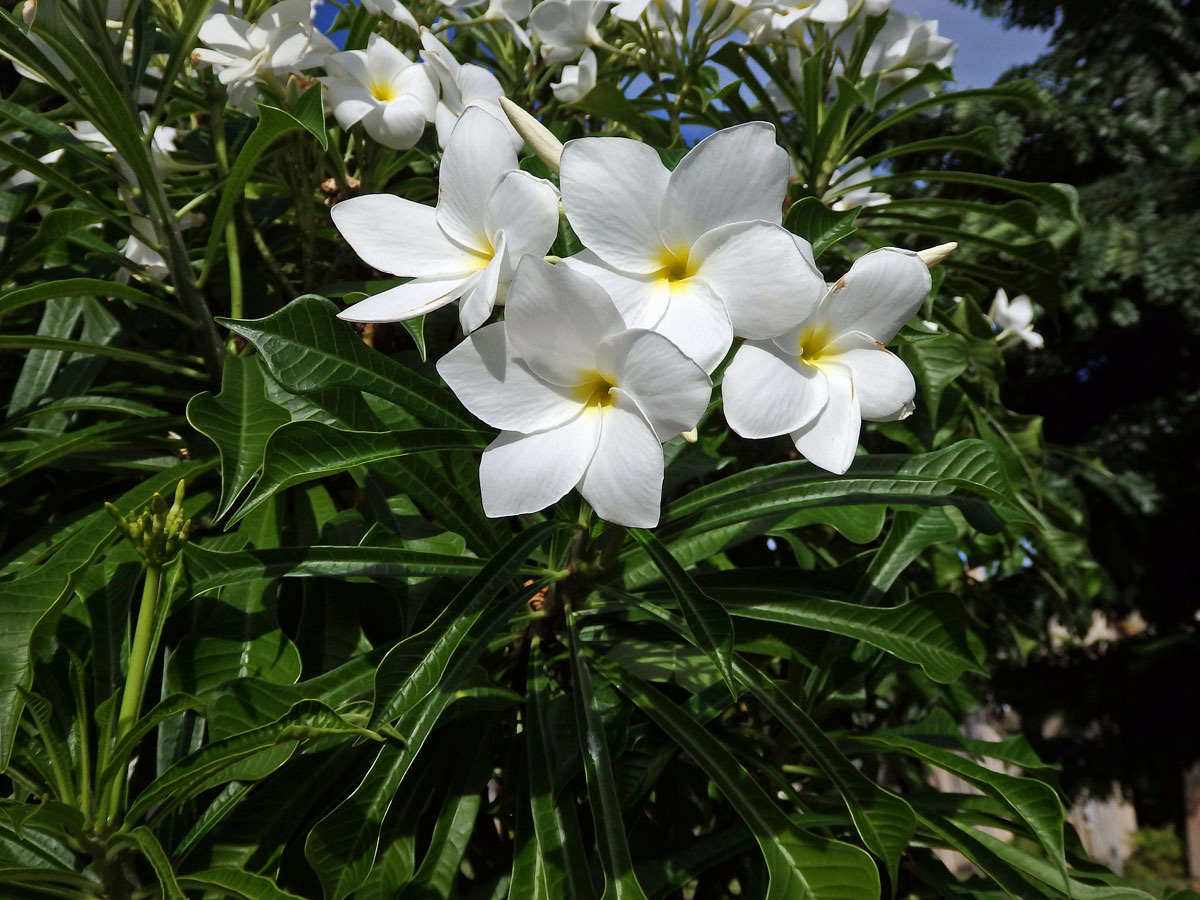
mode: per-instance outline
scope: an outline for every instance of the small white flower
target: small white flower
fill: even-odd
[[[362,6],[372,15],[386,15],[410,28],[415,32],[419,32],[419,25],[412,13],[398,0],[361,0]]]
[[[597,79],[597,59],[594,51],[589,47],[583,53],[577,65],[567,65],[562,68],[561,81],[552,83],[551,88],[555,97],[562,103],[570,103],[579,100],[595,87]]]
[[[892,196],[886,193],[873,191],[870,186],[871,172],[862,157],[855,157],[834,171],[828,188],[822,198],[823,202],[834,210],[843,211],[861,207],[873,207],[889,203]]]
[[[772,338],[803,319],[817,305],[825,289],[807,243],[784,230],[779,224],[789,165],[787,153],[775,143],[773,127],[764,123],[748,123],[719,131],[700,142],[669,172],[652,147],[623,137],[585,138],[567,142],[562,155],[560,178],[565,214],[587,249],[566,263],[603,284],[632,327],[646,327],[662,333],[710,372],[727,353],[734,335],[755,339]]]
[[[321,80],[329,89],[330,107],[342,128],[347,129],[360,122],[371,138],[390,148],[400,150],[411,148],[419,140],[426,123],[433,121],[437,102],[436,92],[422,65],[413,62],[378,34],[372,34],[366,50],[344,51],[330,55],[325,64],[329,76]]]
[[[412,280],[357,303],[340,314],[345,320],[366,322],[394,322],[422,315],[460,298],[460,321],[465,332],[481,326],[506,290],[516,263],[524,254],[545,255],[558,233],[558,194],[550,183],[517,170],[517,158],[500,123],[480,109],[469,109],[457,123],[443,157],[439,178],[439,200],[436,209],[388,194],[367,195],[339,202],[332,210],[333,222],[357,254],[372,267],[400,276],[414,276]]]
[[[956,42],[938,34],[938,20],[922,20],[916,13],[904,16],[893,11],[889,13],[885,24],[868,50],[861,71],[862,78],[880,72],[883,82],[897,84],[913,77],[929,62],[941,68],[947,68],[953,63],[958,47]]]
[[[932,283],[926,264],[913,252],[886,247],[863,255],[829,291],[813,314],[795,328],[769,341],[748,341],[740,347],[724,375],[722,390],[725,416],[732,430],[746,438],[765,438],[789,433],[799,451],[818,467],[840,474],[846,471],[854,456],[862,421],[886,421],[904,418],[912,411],[916,385],[905,364],[884,346],[920,307]]]
[[[577,59],[587,48],[600,45],[603,41],[596,27],[610,4],[610,0],[543,0],[530,14],[529,23],[535,35],[542,43],[546,59],[551,62],[561,62]]]
[[[421,28],[422,58],[428,66],[426,70],[441,96],[436,108],[435,117],[439,146],[445,147],[457,121],[468,108],[478,107],[501,123],[506,130],[514,153],[524,144],[499,105],[499,98],[504,95],[502,86],[492,73],[477,65],[459,63],[450,52],[428,29]]]
[[[479,470],[484,511],[493,518],[542,510],[576,487],[603,519],[630,527],[654,527],[659,521],[664,465],[661,442],[695,426],[707,405],[712,385],[707,375],[666,338],[648,330],[628,329],[615,305],[600,286],[582,275],[529,256],[522,260],[513,281],[504,321],[478,330],[438,362],[438,371],[469,411],[503,433],[484,451]]]
[[[1032,349],[1041,349],[1044,344],[1044,337],[1033,330],[1033,309],[1031,299],[1026,295],[1020,295],[1009,301],[1006,292],[1001,288],[996,292],[989,311],[989,316],[1000,329],[996,340],[1001,340],[1010,336],[1016,336]]]
[[[200,27],[199,38],[209,47],[194,50],[191,57],[195,64],[212,66],[218,73],[218,79],[227,86],[232,102],[241,109],[253,111],[253,90],[260,80],[276,80],[280,76],[322,64],[329,54],[336,51],[336,46],[312,24],[310,0],[283,0],[269,8],[253,23],[225,13],[211,14]]]

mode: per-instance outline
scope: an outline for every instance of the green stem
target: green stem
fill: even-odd
[[[135,724],[142,705],[146,674],[149,667],[150,649],[154,633],[155,615],[161,591],[162,575],[162,565],[147,563],[141,603],[129,657],[126,679],[113,742],[116,747]],[[112,821],[121,809],[125,783],[119,778],[114,782],[109,802],[108,821]]]
[[[225,227],[225,241],[230,283],[230,318],[242,318],[244,313],[242,274],[237,230],[235,218],[230,216]],[[226,143],[223,100],[219,95],[211,94],[211,121],[215,155],[222,181],[228,176],[229,170],[228,151]]]

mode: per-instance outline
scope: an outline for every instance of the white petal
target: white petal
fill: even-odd
[[[462,276],[479,268],[480,259],[452,243],[437,225],[435,210],[430,207],[387,194],[370,194],[342,201],[332,208],[331,216],[335,225],[360,258],[374,268],[400,276],[439,277]]]
[[[776,143],[774,126],[760,122],[751,122],[718,131],[703,140],[687,154],[671,174],[663,205],[663,237],[669,246],[690,246],[706,231],[733,222],[760,220],[778,224],[782,221],[782,202],[786,190],[790,166],[788,153]]]
[[[914,253],[896,248],[884,248],[865,254],[855,262],[848,273],[836,282],[822,302],[819,315],[827,322],[833,335],[854,331],[862,332],[886,344],[917,311],[930,290],[931,278],[927,267]]]
[[[423,315],[451,303],[478,280],[478,274],[450,279],[416,279],[367,298],[340,312],[338,316],[344,320],[358,322],[397,322]]]
[[[836,362],[850,369],[863,420],[871,421],[888,421],[905,418],[913,412],[916,387],[914,378],[901,359],[865,334],[855,332],[843,335],[827,348],[827,352],[836,354]]]
[[[624,526],[654,528],[659,522],[664,466],[661,444],[634,401],[618,387],[610,391],[614,402],[601,412],[584,413],[602,420],[599,444],[579,486],[579,490],[603,520]]]
[[[561,264],[590,278],[600,284],[613,300],[628,327],[653,328],[665,313],[671,297],[670,285],[667,281],[652,275],[635,275],[618,271],[607,265],[591,251],[586,249],[563,260]]]
[[[812,421],[824,408],[829,398],[827,380],[822,370],[814,366],[805,365],[786,355],[770,342],[746,342],[739,348],[722,378],[722,401],[726,420],[733,431],[745,438],[767,438],[795,431]]]
[[[577,2],[569,3],[564,0],[543,0],[533,11],[529,18],[529,25],[543,45],[556,51],[547,55],[550,62],[574,58],[581,52],[588,42],[587,28],[590,9],[583,9],[588,4]]]
[[[350,128],[376,109],[378,103],[367,89],[355,83],[345,80],[323,79],[329,90],[328,104],[341,128],[346,129]]]
[[[503,231],[506,240],[508,257],[515,262],[526,254],[543,255],[548,251],[558,234],[559,215],[557,190],[547,181],[517,169],[502,176],[493,189],[486,203],[484,216],[485,230],[491,242],[495,244],[499,232]]]
[[[732,343],[733,331],[724,306],[703,280],[695,278],[676,283],[671,292],[671,300],[662,318],[653,326],[654,330],[667,337],[706,372],[712,372],[724,358]]]
[[[834,364],[825,364],[823,369],[829,388],[829,401],[819,415],[809,424],[791,433],[791,437],[800,453],[819,467],[836,474],[843,474],[853,461],[861,428],[861,419],[858,402],[849,370]]]
[[[644,329],[631,329],[609,337],[599,346],[596,356],[599,370],[635,400],[661,442],[695,427],[706,409],[711,393],[712,383],[703,370],[672,343],[661,335]]]
[[[253,25],[246,21],[227,14],[218,13],[209,16],[201,25],[198,34],[199,39],[212,48],[236,56],[244,56],[253,55],[256,51],[251,45],[248,37]]]
[[[496,302],[500,282],[506,270],[505,239],[501,233],[496,254],[480,274],[477,281],[470,290],[463,293],[460,305],[460,325],[465,333],[469,333],[480,327],[491,314]]]
[[[410,96],[403,96],[386,103],[382,103],[370,114],[363,118],[363,125],[369,135],[379,143],[391,149],[402,150],[410,148],[418,142],[424,130],[426,119],[423,105],[417,98]]]
[[[477,249],[490,248],[485,223],[485,208],[488,198],[502,175],[517,168],[517,159],[509,144],[507,134],[500,123],[480,108],[468,108],[452,130],[442,161],[439,177],[439,200],[437,208],[437,222],[446,233],[465,246]]]
[[[657,271],[664,265],[658,257],[662,248],[659,226],[660,212],[669,174],[654,149],[642,143],[624,138],[604,137],[572,140],[565,145],[561,159],[560,184],[567,218],[584,244],[606,262],[621,270],[645,274]]]
[[[551,83],[551,88],[554,95],[561,103],[573,103],[585,96],[595,87],[597,80],[598,64],[595,52],[589,47],[580,55],[579,64],[564,66],[561,76],[561,81]]]
[[[597,412],[585,412],[560,427],[528,435],[505,431],[484,451],[480,465],[480,486],[485,513],[492,518],[539,511],[558,500],[579,483],[594,455],[599,438],[600,416]]]
[[[709,285],[724,304],[736,335],[757,340],[775,337],[805,319],[816,309],[826,291],[822,275],[802,254],[790,233],[779,226],[760,221],[726,225],[707,232],[693,246],[688,263],[696,265],[695,274]]]
[[[533,256],[526,256],[519,263],[507,297],[505,318],[510,342],[535,373],[549,382],[566,386],[579,385],[591,380],[596,368],[596,348],[605,337],[625,329],[625,324],[612,301],[600,286],[585,276],[560,266],[555,266]]]
[[[530,433],[560,426],[581,413],[582,405],[562,389],[556,389],[537,378],[514,354],[506,339],[504,323],[495,323],[475,331],[438,361],[436,369],[458,398],[471,413],[492,427],[513,432]]]

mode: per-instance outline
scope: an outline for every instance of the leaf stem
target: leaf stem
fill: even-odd
[[[162,575],[162,564],[147,563],[143,588],[142,598],[129,657],[125,683],[113,741],[114,746],[118,745],[136,722],[142,703],[157,608],[161,593]],[[120,810],[125,785],[120,778],[114,781],[109,803],[107,820],[111,822]]]

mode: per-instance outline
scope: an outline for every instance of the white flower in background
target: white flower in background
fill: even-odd
[[[912,413],[916,384],[905,364],[884,346],[920,307],[932,284],[928,268],[917,254],[891,247],[864,254],[830,289],[814,313],[800,325],[768,341],[748,341],[740,347],[723,376],[723,403],[727,422],[736,433],[747,438],[767,438],[789,433],[800,453],[821,468],[840,474],[846,471],[854,457],[862,421],[898,420]]]
[[[653,148],[630,139],[610,137],[577,139],[566,143],[561,159],[560,181],[565,214],[587,249],[565,263],[602,283],[631,327],[647,327],[664,334],[707,371],[712,371],[728,351],[734,335],[760,340],[779,334],[806,317],[824,294],[824,281],[813,263],[808,245],[779,226],[789,167],[788,154],[775,143],[772,125],[756,122],[725,129],[705,138],[669,172]]]
[[[957,42],[938,34],[938,20],[923,20],[915,14],[905,16],[892,12],[866,54],[861,71],[862,78],[879,72],[884,83],[899,83],[915,76],[929,62],[943,69],[952,65],[958,48]]]
[[[310,0],[283,0],[269,8],[253,23],[225,13],[211,14],[200,27],[199,38],[209,47],[194,50],[191,57],[194,64],[210,66],[217,70],[219,80],[227,86],[232,102],[240,108],[253,112],[253,91],[259,80],[277,81],[280,76],[323,64],[326,57],[338,48],[312,24]]]
[[[350,321],[389,322],[420,316],[460,298],[460,321],[465,332],[474,330],[485,322],[499,298],[502,302],[516,262],[525,254],[545,255],[558,233],[558,196],[551,183],[517,170],[517,158],[501,125],[482,110],[470,109],[459,119],[443,157],[439,178],[439,200],[436,209],[388,194],[367,195],[339,202],[332,210],[333,222],[357,254],[372,267],[400,276],[413,276],[413,280],[370,297],[346,309],[339,316]]]
[[[1044,337],[1033,330],[1033,309],[1031,299],[1026,295],[1020,295],[1009,301],[1006,292],[1001,288],[996,292],[989,311],[989,316],[1000,329],[996,340],[1001,340],[1010,336],[1016,336],[1032,349],[1041,349],[1044,344]]]
[[[151,139],[151,158],[157,170],[161,173],[180,171],[192,167],[175,162],[170,154],[176,151],[177,129],[167,126],[156,126]],[[66,127],[76,139],[86,144],[101,153],[115,156],[118,166],[131,182],[133,175],[126,162],[116,154],[116,149],[106,135],[99,131],[93,123],[86,121],[80,121]],[[143,130],[149,126],[149,115],[143,111],[139,116]]]
[[[411,148],[419,140],[426,123],[433,122],[437,103],[437,94],[422,64],[414,63],[378,34],[371,34],[366,50],[345,51],[332,54],[324,63],[329,76],[321,79],[329,91],[329,106],[341,127],[347,129],[360,122],[371,138],[389,148],[400,150]]]
[[[555,97],[562,103],[570,103],[579,100],[595,87],[597,80],[598,66],[595,51],[588,47],[583,53],[577,65],[564,65],[561,75],[561,81],[550,84]]]
[[[879,206],[891,202],[891,194],[873,191],[869,183],[871,176],[870,166],[866,166],[862,157],[855,157],[834,171],[828,188],[822,198],[824,203],[837,211],[846,211],[854,208]]]
[[[563,62],[577,59],[587,48],[601,45],[602,41],[597,26],[610,4],[610,0],[543,0],[533,11],[528,20],[534,34],[542,44],[545,57],[549,62]]]
[[[627,328],[619,311],[601,287],[583,275],[527,256],[520,264],[512,284],[504,321],[479,329],[438,362],[438,371],[469,411],[502,433],[483,453],[480,468],[481,493],[486,514],[495,517],[540,511],[576,487],[603,519],[623,526],[654,527],[659,521],[664,465],[661,443],[695,426],[706,408],[712,384],[704,372],[667,339],[651,331]]]
[[[427,29],[421,28],[422,58],[428,66],[427,71],[435,85],[440,88],[440,99],[434,112],[439,145],[444,148],[458,120],[468,108],[478,107],[502,124],[506,130],[514,153],[522,147],[523,141],[512,127],[498,102],[503,95],[503,88],[492,73],[477,65],[459,63],[445,46]]]
[[[157,280],[164,278],[169,272],[169,268],[163,256],[152,247],[154,231],[151,221],[147,218],[139,216],[132,216],[129,222],[136,233],[128,238],[121,253],[132,262],[140,266],[148,277]],[[118,279],[127,280],[128,273],[123,270],[118,274]]]
[[[361,5],[372,15],[386,15],[398,22],[409,27],[415,32],[419,32],[419,24],[411,12],[398,0],[361,0]]]
[[[507,25],[521,44],[527,48],[531,47],[529,36],[519,22],[530,15],[533,0],[489,0],[486,10],[481,14],[470,11],[470,7],[475,7],[481,4],[482,0],[463,2],[447,2],[443,0],[451,19],[472,24],[490,23]]]

